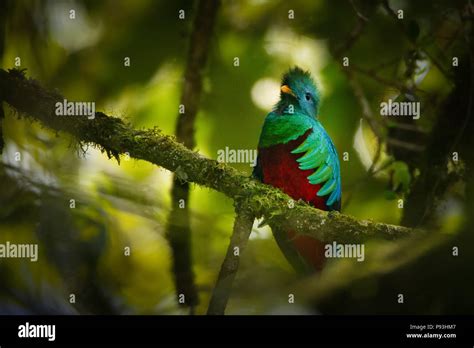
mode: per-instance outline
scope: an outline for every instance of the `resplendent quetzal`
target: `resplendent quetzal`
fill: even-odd
[[[257,163],[253,175],[262,182],[279,188],[295,200],[302,200],[321,210],[340,210],[341,200],[341,185],[340,166],[337,152],[330,137],[317,118],[320,99],[319,92],[309,73],[297,67],[291,69],[283,76],[279,101],[265,119],[259,142]],[[324,253],[324,243],[308,236],[297,235],[292,231],[283,231],[277,226],[271,226],[278,244],[291,264],[297,269],[308,272],[322,269],[325,260]]]

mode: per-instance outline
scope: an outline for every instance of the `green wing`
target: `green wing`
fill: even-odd
[[[314,184],[320,184],[324,183],[316,195],[323,196],[329,195],[326,205],[335,209],[339,207],[342,195],[341,188],[340,166],[337,152],[329,136],[322,126],[316,119],[313,123],[312,131],[301,145],[291,152],[296,154],[303,153],[301,157],[297,159],[300,169],[304,170],[315,169],[314,173],[308,176],[309,183]]]

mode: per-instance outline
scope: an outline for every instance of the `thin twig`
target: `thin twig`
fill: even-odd
[[[427,92],[415,86],[413,86],[409,88],[406,86],[398,82],[386,79],[380,76],[373,70],[369,70],[365,69],[353,64],[351,64],[351,69],[356,72],[359,73],[363,74],[372,79],[380,83],[389,87],[395,88],[401,92],[411,92],[416,91],[424,93],[428,93]]]
[[[353,8],[357,15],[361,20],[368,21],[368,18],[363,15],[357,8],[355,5],[354,0],[350,0],[350,2]]]
[[[223,315],[229,299],[233,284],[239,265],[241,255],[245,248],[252,230],[254,220],[254,216],[252,212],[244,208],[236,207],[236,218],[234,222],[234,227],[230,243],[217,280],[216,285],[213,291],[207,313],[209,315]]]
[[[346,40],[332,51],[334,57],[338,59],[353,46],[360,36],[367,23],[369,20],[368,18],[360,13],[355,6],[352,0],[351,0],[351,4],[355,11],[357,15],[357,22],[353,29],[349,34]]]
[[[396,64],[397,63],[398,63],[404,58],[402,57],[396,57],[394,58],[389,60],[385,62],[383,62],[377,65],[373,68],[370,70],[375,71],[379,71]]]
[[[407,150],[415,152],[420,152],[424,151],[425,147],[425,146],[415,144],[411,143],[401,140],[393,138],[388,137],[386,140],[387,143],[393,146],[406,149]]]
[[[389,124],[390,129],[391,128],[394,128],[406,130],[414,132],[426,134],[428,131],[426,129],[420,128],[420,126],[416,124],[403,123],[397,122],[393,122]]]
[[[375,119],[373,112],[367,99],[362,88],[358,82],[353,76],[352,71],[344,69],[343,70],[348,78],[349,83],[352,88],[354,94],[361,108],[363,117],[368,123],[370,127],[374,133],[377,137],[379,141],[384,141],[385,135],[382,126],[379,121]]]
[[[377,148],[375,153],[373,157],[371,165],[367,171],[366,175],[359,179],[348,188],[347,186],[345,189],[346,192],[350,188],[350,192],[346,196],[346,198],[342,206],[342,212],[348,206],[351,201],[353,197],[354,191],[356,191],[361,184],[365,182],[371,178],[377,173],[382,170],[381,168],[385,169],[386,167],[385,165],[380,167],[376,169],[376,166],[380,158],[382,151],[382,144],[379,139],[377,142]]]

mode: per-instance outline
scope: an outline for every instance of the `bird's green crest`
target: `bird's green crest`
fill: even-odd
[[[297,66],[294,66],[296,67],[290,69],[283,75],[281,85],[291,85],[295,82],[298,81],[309,86],[311,86],[315,89],[316,89],[314,80],[313,80],[309,71],[305,71]]]
[[[298,67],[294,67],[284,74],[282,78],[280,100],[276,106],[275,111],[283,113],[288,110],[288,107],[292,108],[310,117],[315,118],[318,112],[320,100],[320,95],[315,83],[308,71],[305,71]]]

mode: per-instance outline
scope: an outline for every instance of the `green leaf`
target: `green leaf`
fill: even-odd
[[[385,190],[384,193],[385,199],[388,200],[394,200],[398,197],[397,196],[394,191],[389,190]]]
[[[395,192],[407,192],[410,185],[411,180],[411,176],[408,165],[402,161],[397,161],[392,164],[391,168],[393,172],[392,181],[392,190]]]

